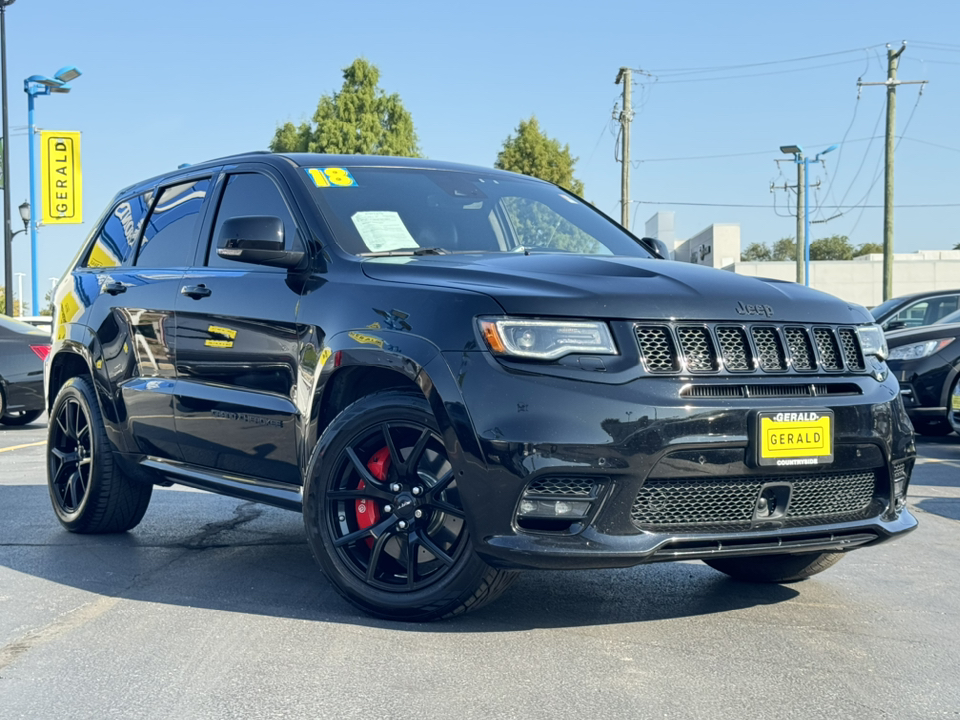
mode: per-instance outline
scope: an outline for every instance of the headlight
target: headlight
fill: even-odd
[[[555,321],[508,318],[483,318],[479,320],[481,332],[491,351],[499,355],[550,360],[574,353],[614,355],[618,353],[606,323],[590,321]]]
[[[882,328],[877,324],[873,324],[859,327],[857,329],[864,355],[872,355],[877,357],[882,360],[888,358],[888,345]]]
[[[915,360],[927,357],[944,348],[955,340],[952,338],[942,338],[898,347],[893,349],[889,355],[889,360]]]

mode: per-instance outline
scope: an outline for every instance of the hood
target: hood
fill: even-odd
[[[860,324],[874,321],[865,308],[791,282],[749,277],[688,263],[638,258],[537,253],[523,254],[492,253],[370,258],[361,263],[366,276],[382,281],[462,289],[490,295],[508,314],[587,318],[722,321],[752,321],[844,323]]]
[[[957,337],[960,333],[960,323],[951,323],[947,324],[934,324],[913,328],[886,332],[885,337],[890,348],[942,338]]]

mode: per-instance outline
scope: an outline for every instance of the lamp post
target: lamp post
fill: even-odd
[[[36,207],[35,174],[36,176],[35,148],[34,101],[36,96],[47,95],[54,93],[68,93],[71,89],[69,82],[80,76],[82,72],[73,66],[68,66],[61,69],[51,78],[39,75],[32,75],[24,80],[24,90],[28,97],[28,130],[29,164],[30,206]],[[37,230],[40,220],[35,220],[31,225],[31,283],[33,307],[37,307],[38,299],[37,276]],[[40,212],[40,219],[44,214]]]
[[[4,286],[6,290],[6,301],[4,310],[7,315],[12,317],[14,313],[14,303],[12,293],[13,267],[11,226],[9,192],[9,136],[7,102],[6,42],[5,41],[5,13],[7,6],[12,5],[15,0],[0,0],[0,74],[2,74],[2,131],[3,139],[0,160],[2,164],[2,174],[4,218],[3,235],[5,259]]]
[[[809,249],[809,174],[808,170],[810,159],[804,155],[802,148],[798,145],[780,146],[781,152],[794,155],[794,160],[798,167],[798,195],[802,192],[802,202],[804,207],[801,221],[800,206],[801,200],[798,196],[797,225],[797,233],[798,251],[801,243],[801,224],[802,226],[803,265],[803,281],[805,286],[810,286]],[[816,163],[820,161],[821,156],[836,150],[839,145],[833,145],[816,155],[812,162]],[[800,273],[800,255],[799,250],[797,254],[798,277]]]

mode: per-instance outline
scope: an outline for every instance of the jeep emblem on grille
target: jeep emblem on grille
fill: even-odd
[[[773,309],[770,305],[752,304],[746,304],[741,301],[737,303],[736,310],[738,314],[745,315],[763,315],[767,317],[772,317],[774,313]]]

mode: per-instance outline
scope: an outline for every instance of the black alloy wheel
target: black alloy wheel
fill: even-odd
[[[62,512],[66,514],[76,513],[81,506],[89,490],[94,457],[90,420],[79,399],[67,398],[58,408],[56,416],[52,418],[48,444],[48,456],[50,484],[54,499]]]
[[[458,483],[462,479],[449,458],[434,417],[422,395],[389,390],[363,398],[342,412],[322,434],[305,489],[304,519],[313,552],[339,592],[356,605],[373,614],[394,619],[427,620],[459,614],[496,598],[507,586],[516,573],[495,570],[478,558],[472,549]]]
[[[80,533],[120,533],[131,529],[141,522],[152,495],[152,484],[127,477],[118,465],[105,430],[99,404],[90,380],[85,377],[75,377],[68,380],[60,389],[51,409],[47,445],[47,467],[48,489],[57,519],[68,531]]]
[[[358,577],[373,587],[390,591],[415,591],[437,581],[452,568],[465,547],[464,513],[460,502],[455,476],[438,433],[420,422],[382,422],[354,439],[346,446],[338,459],[335,484],[326,494],[326,517],[338,556]]]

